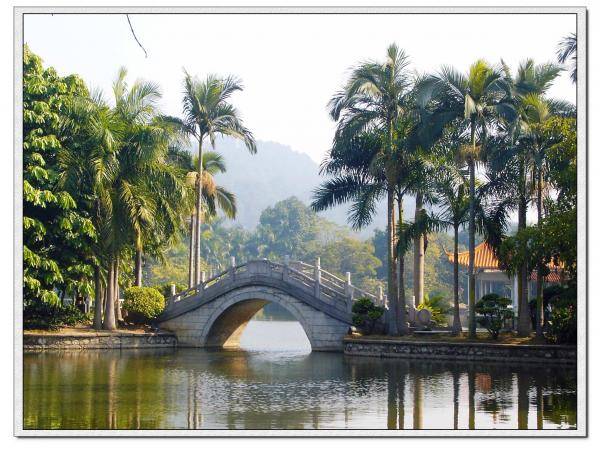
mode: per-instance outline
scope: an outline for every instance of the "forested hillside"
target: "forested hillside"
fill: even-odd
[[[258,224],[253,232],[238,225],[226,224],[222,219],[203,226],[202,241],[202,254],[205,271],[215,273],[226,268],[232,255],[239,262],[254,258],[282,259],[287,254],[292,258],[312,262],[319,256],[323,268],[342,277],[347,272],[351,272],[354,284],[374,292],[380,284],[385,287],[386,262],[385,251],[385,236],[382,230],[376,230],[369,238],[363,239],[356,236],[350,229],[318,216],[296,197],[291,197],[263,210],[259,216]],[[452,284],[452,267],[445,256],[443,248],[450,249],[452,244],[449,236],[442,233],[429,236],[426,254],[426,268],[425,279],[426,293],[441,293],[449,298]],[[145,278],[149,286],[174,281],[185,284],[187,280],[187,260],[188,256],[187,237],[182,236],[180,243],[172,247],[167,253],[164,261],[148,260],[145,265]],[[408,295],[412,296],[412,264],[407,264],[406,277]],[[407,261],[412,261],[412,253],[408,252]]]

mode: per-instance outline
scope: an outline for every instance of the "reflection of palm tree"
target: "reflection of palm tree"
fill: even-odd
[[[417,375],[414,377],[413,396],[413,429],[423,429],[423,421],[422,406],[423,400],[423,380],[421,375]]]
[[[459,419],[459,395],[460,383],[459,379],[460,375],[457,369],[455,367],[452,371],[453,383],[453,404],[454,408],[453,415],[453,427],[455,430],[458,429]]]
[[[518,420],[518,429],[528,429],[529,398],[529,392],[528,394],[530,378],[529,375],[521,371],[517,373],[517,398],[518,406],[517,404],[518,412],[517,410]]]
[[[468,400],[469,408],[469,414],[468,425],[471,430],[475,429],[475,372],[471,367],[468,372],[468,386],[469,396],[468,394],[469,402]]]

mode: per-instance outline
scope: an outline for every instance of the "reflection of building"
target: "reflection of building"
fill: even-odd
[[[475,247],[475,258],[474,262],[475,278],[475,298],[478,299],[487,294],[494,293],[512,300],[513,311],[518,314],[517,283],[517,276],[510,277],[505,271],[500,269],[499,261],[494,254],[492,249],[485,243],[481,243]],[[551,272],[544,278],[545,284],[555,284],[561,281],[561,276],[560,267],[553,264],[548,266]],[[536,296],[537,271],[533,271],[528,283],[528,295],[530,299]],[[469,261],[469,251],[458,252],[458,263],[463,266],[468,267]],[[454,253],[445,251],[448,257],[450,262],[454,263]]]

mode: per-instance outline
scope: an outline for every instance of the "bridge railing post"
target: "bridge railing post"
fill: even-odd
[[[289,255],[285,255],[284,257],[283,276],[282,274],[284,282],[289,280],[289,271],[290,261],[290,257]]]
[[[231,256],[230,259],[230,274],[231,278],[235,279],[235,275],[236,261],[235,256]]]
[[[350,272],[346,272],[345,292],[347,300],[347,306],[348,312],[352,312],[352,308],[354,293],[354,287],[352,286],[351,279],[351,274]]]
[[[200,283],[198,287],[198,294],[202,295],[204,291],[207,278],[206,277],[206,273],[205,271],[201,271],[200,276]]]
[[[383,288],[380,284],[378,287],[378,302],[380,306],[385,306],[384,301]]]
[[[320,297],[321,285],[321,272],[320,261],[320,257],[317,257],[316,260],[314,270],[314,276],[315,280],[314,291],[316,297]]]

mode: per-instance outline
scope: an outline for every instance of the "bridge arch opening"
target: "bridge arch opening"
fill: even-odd
[[[205,339],[205,347],[267,351],[280,351],[284,350],[297,351],[311,351],[312,345],[309,328],[299,313],[277,302],[260,299],[249,299],[237,302],[227,307],[212,321]]]

